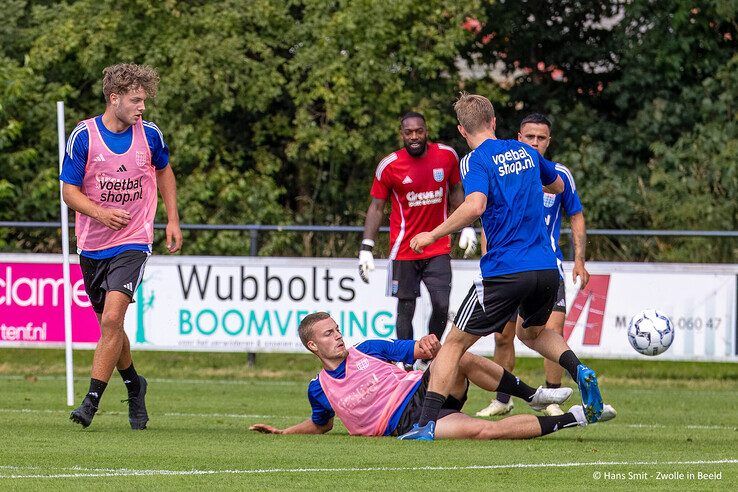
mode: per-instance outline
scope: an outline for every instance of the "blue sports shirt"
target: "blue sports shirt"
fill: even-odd
[[[368,340],[355,346],[358,351],[389,363],[400,362],[411,364],[415,361],[414,354],[415,340]],[[312,421],[317,425],[324,425],[336,415],[317,377],[308,384],[308,396],[312,409]],[[385,431],[384,435],[390,435],[395,429],[403,412],[420,385],[422,381],[418,381],[415,387],[408,395],[392,416]],[[345,377],[345,359],[335,370],[326,372],[333,378],[340,379]]]
[[[555,162],[555,168],[557,173],[562,179],[564,183],[564,191],[557,195],[548,194],[544,192],[543,203],[544,204],[545,222],[551,245],[559,262],[559,267],[563,261],[563,254],[559,246],[560,232],[562,220],[562,208],[568,218],[578,213],[582,212],[583,208],[576,189],[576,185],[570,170],[565,166]]]
[[[542,185],[553,184],[557,176],[554,163],[545,159],[534,148],[516,140],[488,139],[461,160],[460,166],[465,195],[480,192],[487,196],[487,206],[481,217],[482,223],[487,241],[487,252],[480,261],[482,276],[486,278],[526,271],[557,269],[557,263],[546,229],[544,218]]]
[[[89,147],[89,133],[84,123],[79,123],[71,133],[67,142],[60,180],[73,185],[81,186],[84,178]],[[169,149],[159,128],[153,122],[143,121],[144,130],[151,153],[152,163],[157,170],[164,169],[169,163]],[[102,137],[105,143],[111,151],[120,154],[124,153],[131,147],[133,132],[132,126],[120,133],[112,132],[105,127],[102,121],[102,115],[98,115],[95,119]],[[80,251],[80,255],[93,259],[104,259],[113,257],[125,251],[132,250],[151,252],[151,247],[147,244],[127,244],[97,251]]]

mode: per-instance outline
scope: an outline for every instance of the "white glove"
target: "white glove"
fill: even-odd
[[[475,230],[471,227],[466,227],[461,230],[458,244],[460,248],[464,249],[464,253],[463,257],[468,258],[476,252],[477,244],[478,244],[477,237]]]
[[[363,281],[368,284],[369,280],[367,273],[375,269],[373,254],[371,249],[362,249],[359,253],[359,270],[360,276]],[[374,241],[368,240],[366,239],[362,241],[362,248],[367,247],[372,248],[374,245]]]

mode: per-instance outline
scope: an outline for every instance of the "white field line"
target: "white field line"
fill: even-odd
[[[357,467],[315,468],[288,468],[201,470],[183,470],[109,469],[75,467],[69,468],[50,467],[49,470],[68,470],[72,473],[35,474],[16,474],[0,475],[0,479],[70,478],[102,477],[163,476],[224,475],[222,474],[240,475],[294,473],[396,472],[417,471],[454,471],[477,470],[556,468],[566,468],[600,466],[653,466],[738,464],[738,459],[721,459],[719,460],[670,461],[607,461],[585,462],[551,463],[522,463],[491,465],[446,466],[402,467]],[[0,468],[11,470],[39,470],[39,467],[5,466]]]
[[[178,412],[166,412],[158,415],[166,417],[221,418],[250,419],[296,419],[303,418],[305,415],[275,415],[253,414],[223,413],[200,413]],[[49,409],[24,409],[0,408],[0,413],[21,414],[68,414],[69,410]],[[602,424],[607,427],[619,427],[643,429],[661,429],[670,427],[662,424],[623,424],[616,422],[610,422]],[[734,426],[726,425],[686,425],[681,428],[700,430],[734,430],[738,429],[738,425]],[[127,414],[127,412],[105,411],[104,414],[111,415],[120,415]]]

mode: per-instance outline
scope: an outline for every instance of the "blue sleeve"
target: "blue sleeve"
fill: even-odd
[[[147,140],[151,151],[152,159],[152,163],[157,170],[163,170],[169,163],[169,149],[163,138],[163,135],[158,127],[152,122],[144,121],[144,128]]]
[[[317,425],[326,425],[335,415],[335,414],[317,378],[315,378],[309,383],[308,390],[308,396],[312,409],[311,420]]]
[[[414,355],[415,340],[368,340],[357,345],[356,349],[363,353],[387,362],[402,362],[406,364],[413,364],[415,360]]]
[[[88,130],[84,124],[80,123],[71,133],[67,142],[62,167],[62,171],[59,178],[63,182],[78,186],[82,185],[84,177],[88,154],[89,142]]]
[[[542,184],[546,186],[554,182],[558,175],[556,171],[556,167],[554,163],[546,159],[539,154],[537,154],[539,158],[540,175]]]
[[[463,158],[460,164],[460,168],[465,197],[475,192],[480,192],[489,197],[490,189],[490,181],[487,166],[484,165],[483,160],[480,154],[476,152],[472,152]]]
[[[567,216],[571,216],[581,212],[583,208],[576,189],[576,185],[572,174],[566,166],[557,165],[556,168],[564,183],[564,190],[562,193],[562,204]]]

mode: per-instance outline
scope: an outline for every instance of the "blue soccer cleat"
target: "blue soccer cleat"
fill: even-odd
[[[583,364],[577,366],[577,382],[582,398],[584,412],[589,423],[597,422],[601,417],[603,410],[603,400],[599,388],[595,372]]]
[[[435,436],[435,421],[429,421],[424,427],[420,427],[417,423],[413,425],[412,429],[406,433],[398,437],[399,440],[416,440],[433,441]]]

